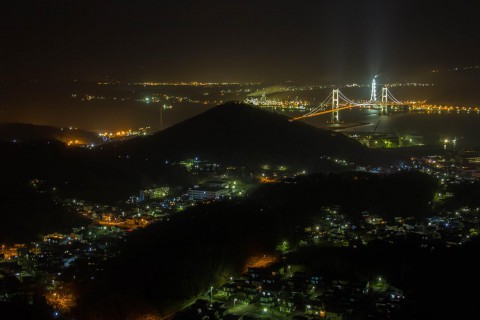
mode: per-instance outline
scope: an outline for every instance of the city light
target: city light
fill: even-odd
[[[479,4],[475,1],[459,1],[431,6],[419,1],[237,1],[138,1],[112,3],[69,1],[32,3],[12,0],[0,12],[3,43],[0,94],[0,310],[0,319],[183,319],[418,319],[475,319],[478,315],[475,289],[480,285],[476,258],[480,249],[480,59]]]

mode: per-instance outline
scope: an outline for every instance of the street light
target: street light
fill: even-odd
[[[211,286],[210,291],[210,302],[212,302],[213,288],[213,286]]]

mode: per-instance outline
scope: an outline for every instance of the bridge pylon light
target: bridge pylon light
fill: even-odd
[[[371,93],[370,102],[372,102],[376,101],[377,97],[376,99],[376,79],[375,81],[376,76],[375,76],[372,81],[371,89]]]
[[[387,103],[388,101],[388,87],[383,87],[382,90],[382,103]]]
[[[332,123],[338,123],[339,121],[339,89],[333,89],[332,96]]]
[[[388,87],[382,87],[381,102],[381,108],[382,112],[386,112],[387,111],[388,97]]]

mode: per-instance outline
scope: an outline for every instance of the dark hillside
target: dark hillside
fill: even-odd
[[[127,154],[139,157],[146,157],[154,159],[180,159],[194,155],[227,163],[246,165],[254,165],[267,163],[280,164],[301,165],[305,166],[325,163],[322,157],[326,156],[337,157],[357,162],[367,162],[379,158],[376,151],[369,150],[356,142],[336,133],[316,128],[300,122],[290,122],[287,117],[266,111],[244,104],[233,102],[218,106],[172,127],[148,137],[135,139],[116,145],[114,152],[120,155]]]

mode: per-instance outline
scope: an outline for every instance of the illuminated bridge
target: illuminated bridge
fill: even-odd
[[[413,104],[410,102],[401,102],[393,96],[387,86],[382,87],[382,91],[377,94],[376,89],[376,82],[374,77],[372,84],[372,90],[370,100],[365,102],[357,102],[348,98],[338,89],[333,89],[326,99],[315,108],[309,112],[301,116],[290,119],[292,121],[328,114],[332,114],[332,123],[339,123],[339,114],[341,110],[349,109],[357,107],[380,109],[382,113],[386,111],[388,106],[399,106]],[[327,109],[328,105],[331,105],[331,109]]]

